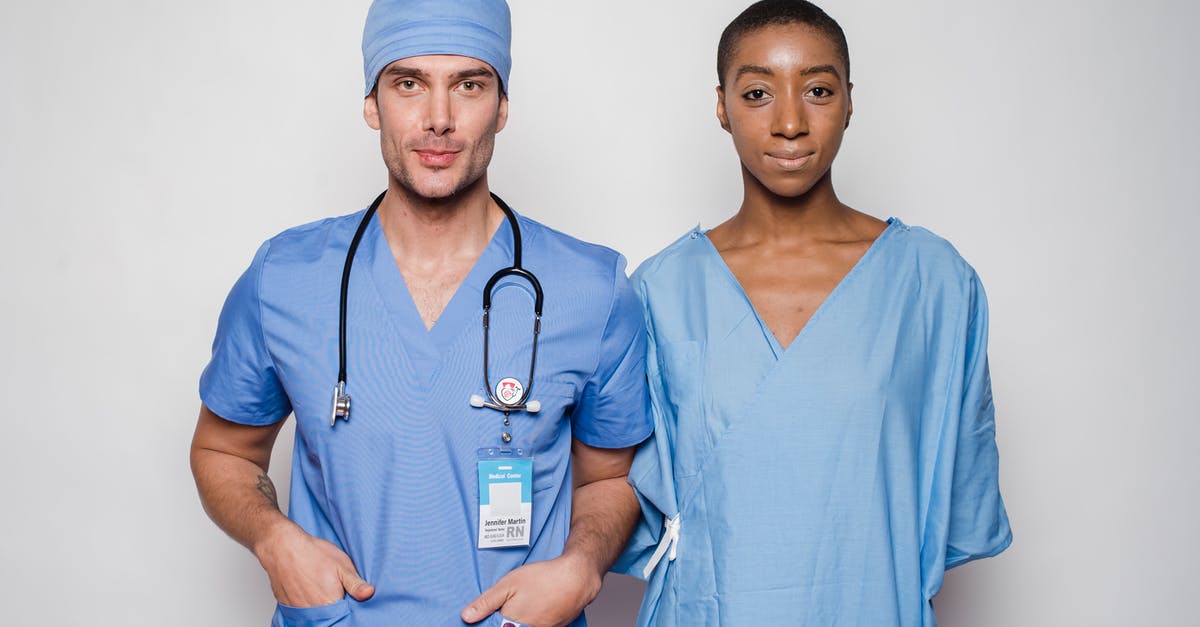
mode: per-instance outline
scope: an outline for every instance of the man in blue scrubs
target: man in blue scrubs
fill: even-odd
[[[934,626],[932,602],[947,569],[1004,551],[1012,539],[998,484],[998,458],[987,354],[987,304],[978,275],[943,238],[894,218],[882,221],[840,202],[830,172],[852,114],[849,55],[842,28],[819,8],[802,0],[767,0],[753,4],[727,27],[718,46],[717,118],[740,156],[744,198],[733,217],[708,231],[694,229],[641,266],[633,278],[643,297],[651,342],[648,360],[657,435],[639,451],[630,475],[645,507],[647,524],[638,531],[623,567],[650,579],[639,623],[666,626]]]
[[[492,288],[487,360],[494,395],[526,390],[541,410],[504,412],[480,406],[471,397],[489,397],[484,385],[485,338],[481,321],[485,285],[495,272],[512,264],[517,243],[498,203],[490,197],[487,173],[496,134],[504,128],[508,109],[510,30],[508,6],[501,0],[376,0],[368,14],[363,43],[366,89],[364,118],[379,134],[389,181],[375,216],[366,223],[346,291],[346,392],[352,396],[351,416],[331,426],[331,389],[338,379],[339,286],[350,243],[365,211],[289,229],[264,243],[224,304],[209,364],[200,379],[202,406],[192,446],[192,465],[202,502],[215,523],[254,553],[267,573],[278,604],[272,625],[429,625],[482,624],[583,625],[582,608],[597,595],[602,578],[634,526],[638,505],[626,478],[634,446],[649,436],[643,318],[620,256],[519,217],[523,266],[540,280],[545,298],[532,380],[534,292],[529,282],[508,275]],[[266,470],[274,440],[289,413],[296,421],[289,513],[283,516]]]

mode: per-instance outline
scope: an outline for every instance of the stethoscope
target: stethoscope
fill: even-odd
[[[512,231],[513,241],[513,264],[494,273],[484,286],[482,302],[483,348],[483,366],[484,388],[488,395],[487,399],[473,393],[468,402],[474,408],[488,408],[503,412],[505,417],[501,439],[506,443],[511,442],[509,413],[515,411],[538,412],[542,408],[539,401],[529,400],[535,370],[543,302],[543,292],[540,283],[534,274],[522,267],[522,240],[517,219],[513,211],[503,200],[493,193],[491,197],[503,211]],[[527,280],[535,292],[533,338],[529,375],[525,384],[512,377],[503,378],[494,389],[491,385],[489,367],[489,317],[493,289],[498,281],[510,275]],[[338,380],[333,392],[330,425],[331,429],[338,419],[349,421],[351,409],[351,398],[346,392],[346,352],[348,291],[351,269],[357,249],[369,223],[385,196],[385,191],[375,199],[362,218],[348,248],[342,275],[339,308],[339,359]]]

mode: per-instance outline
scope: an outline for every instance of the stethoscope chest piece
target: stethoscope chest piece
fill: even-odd
[[[345,393],[345,381],[340,381],[333,391],[332,405],[330,423],[330,427],[334,426],[338,418],[348,422],[350,416],[351,404],[351,397]]]

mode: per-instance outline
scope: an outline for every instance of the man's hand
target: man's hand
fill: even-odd
[[[282,604],[294,607],[313,607],[335,603],[348,594],[360,602],[374,595],[374,587],[361,578],[350,558],[332,543],[311,536],[293,524],[287,523],[257,546],[254,551],[268,575],[275,598]]]
[[[346,593],[361,601],[373,596],[374,588],[359,577],[349,557],[334,545],[309,535],[280,512],[275,488],[267,472],[272,447],[283,421],[267,426],[248,426],[226,421],[202,405],[191,447],[191,464],[204,509],[223,530],[254,553],[268,574],[275,597],[281,603],[295,607],[312,607],[331,604],[342,599]]]
[[[462,613],[462,619],[468,623],[478,623],[498,611],[504,616],[527,625],[539,627],[560,627],[575,619],[600,591],[602,578],[591,564],[565,555],[554,559],[525,565],[510,572],[472,602]]]
[[[626,479],[634,453],[634,448],[612,449],[594,448],[573,439],[572,448],[572,471],[574,486],[570,531],[562,555],[555,559],[528,564],[510,572],[463,610],[461,617],[466,623],[477,623],[497,611],[507,618],[536,627],[559,627],[573,620],[599,593],[605,573],[615,560],[631,534],[639,513],[637,500]]]

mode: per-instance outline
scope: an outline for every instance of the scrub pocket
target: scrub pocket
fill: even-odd
[[[569,434],[565,420],[569,420],[570,411],[575,402],[575,385],[569,382],[536,379],[529,398],[539,401],[543,407],[535,414],[515,411],[512,415],[514,439],[513,446],[519,445],[527,450],[525,454],[534,459],[533,481],[532,490],[536,493],[549,489],[560,489],[564,478],[562,472],[563,464],[569,463],[570,447],[561,446],[564,436]],[[495,418],[497,426],[501,418]],[[501,414],[487,410],[497,416]]]
[[[316,607],[300,608],[288,606],[281,603],[277,604],[277,611],[271,627],[331,627],[336,625],[349,626],[350,606],[348,600],[343,599],[334,603]]]

